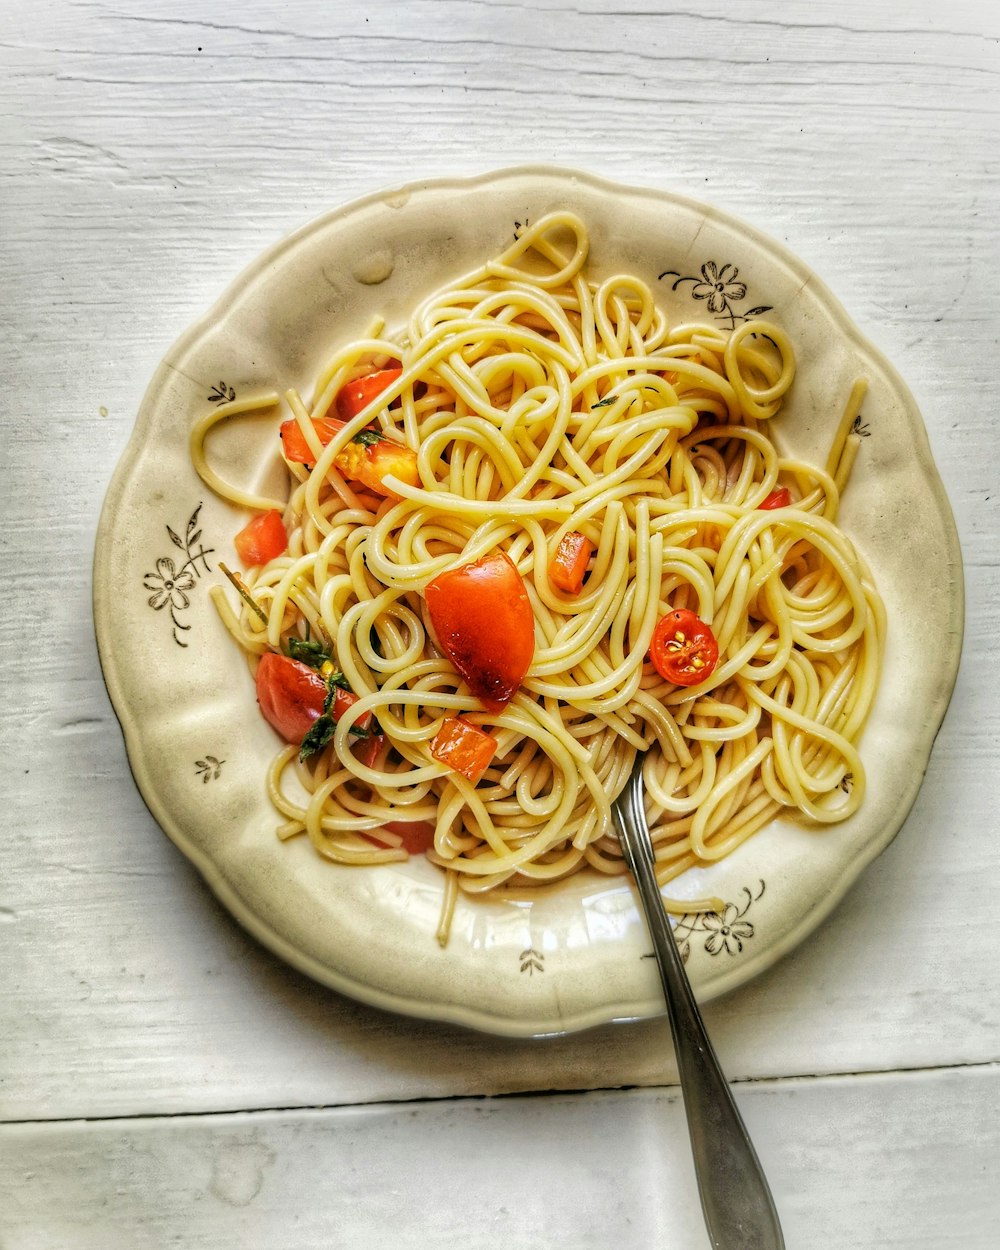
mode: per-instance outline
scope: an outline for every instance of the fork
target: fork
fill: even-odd
[[[783,1250],[784,1242],[777,1214],[764,1173],[706,1032],[662,900],[654,869],[654,853],[644,810],[642,768],[644,755],[640,752],[625,788],[614,805],[623,852],[636,884],[661,977],[677,1062],[703,1214],[713,1250]]]

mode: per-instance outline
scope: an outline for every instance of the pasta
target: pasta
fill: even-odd
[[[322,856],[348,865],[406,859],[414,830],[425,829],[428,858],[447,874],[440,938],[445,941],[456,897],[554,883],[582,869],[617,875],[625,870],[610,811],[640,750],[660,886],[691,867],[720,860],[784,810],[821,824],[845,819],[863,802],[866,775],[856,746],[877,688],[886,616],[868,568],[835,521],[858,438],[850,432],[865,389],[861,381],[850,397],[823,468],[781,455],[769,433],[796,372],[792,344],[777,324],[752,319],[728,334],[709,324],[669,325],[643,281],[625,274],[589,280],[587,228],[570,212],[556,212],[535,223],[496,259],[421,302],[400,334],[388,335],[380,321],[332,356],[308,405],[292,390],[283,438],[292,484],[287,503],[245,494],[220,479],[209,467],[207,439],[215,423],[282,402],[276,393],[209,412],[191,433],[194,464],[212,489],[250,510],[280,509],[287,550],[245,573],[236,609],[220,587],[212,592],[224,622],[253,665],[276,654],[312,655],[327,687],[326,744],[304,761],[294,740],[278,753],[266,779],[283,838],[305,835]],[[509,578],[468,626],[471,647],[503,668],[517,648],[517,613],[530,608],[528,665],[507,695],[486,697],[449,646],[429,587],[457,618],[476,594],[469,568]],[[484,768],[465,774],[446,762],[469,729],[486,738]],[[718,652],[701,651],[681,685],[661,673],[687,651],[691,624]],[[343,423],[323,423],[353,386],[359,398]],[[717,906],[717,900],[667,901],[677,912]],[[389,457],[381,480],[365,473],[365,458]]]

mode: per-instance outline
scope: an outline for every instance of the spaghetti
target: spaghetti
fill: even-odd
[[[213,593],[223,621],[256,666],[263,656],[312,655],[319,680],[328,682],[325,744],[304,760],[294,739],[277,755],[266,779],[283,838],[306,835],[321,855],[344,864],[373,864],[406,858],[415,830],[426,830],[428,858],[447,874],[440,940],[445,941],[457,895],[544,884],[587,868],[610,875],[625,871],[610,808],[642,750],[648,814],[661,886],[688,868],[724,857],[783,810],[822,824],[850,817],[864,799],[865,773],[856,745],[874,699],[886,626],[871,574],[835,519],[858,439],[851,431],[865,385],[854,388],[824,468],[780,455],[768,432],[795,375],[792,346],[778,325],[753,319],[728,334],[703,324],[669,325],[644,282],[626,274],[590,281],[585,224],[560,211],[527,228],[503,254],[421,303],[400,335],[387,336],[380,321],[332,357],[308,405],[292,390],[282,439],[292,487],[287,503],[245,494],[221,480],[209,467],[205,439],[216,422],[282,402],[277,394],[214,409],[192,431],[193,463],[211,488],[241,507],[280,510],[288,549],[245,574],[236,610],[219,587]],[[528,611],[529,651],[510,693],[482,685],[482,664],[504,666],[518,647],[512,613]],[[692,641],[669,614],[711,636],[718,657],[680,680],[671,665]],[[488,740],[478,768],[468,768],[467,730]],[[480,570],[508,578],[478,602]],[[716,900],[666,902],[675,911],[711,908]]]

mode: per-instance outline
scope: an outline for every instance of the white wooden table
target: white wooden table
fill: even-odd
[[[153,368],[174,339],[263,248],[328,207],[401,180],[530,162],[560,163],[709,200],[783,240],[822,276],[915,392],[957,518],[966,562],[968,623],[959,682],[918,802],[899,837],[818,933],[761,979],[704,1012],[773,1187],[790,1248],[995,1247],[1000,1219],[1000,819],[1000,642],[1000,459],[996,434],[1000,9],[984,0],[754,4],[712,0],[681,10],[664,2],[392,0],[361,4],[122,0],[8,0],[0,9],[0,349],[2,452],[3,800],[0,845],[0,1245],[5,1250],[339,1247],[607,1247],[706,1247],[667,1029],[657,1021],[541,1042],[514,1042],[389,1016],[338,997],[290,971],[244,935],[151,820],[134,786],[98,665],[90,612],[90,566],[100,501]]]

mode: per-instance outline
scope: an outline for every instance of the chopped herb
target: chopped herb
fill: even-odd
[[[326,746],[332,739],[336,730],[337,722],[334,713],[337,690],[350,691],[350,686],[343,674],[334,670],[327,679],[327,691],[324,701],[323,713],[318,717],[304,737],[300,746],[299,760],[304,761],[312,755]],[[366,739],[370,736],[370,731],[353,724],[349,732],[359,738]]]
[[[252,597],[241,577],[230,570],[221,560],[219,567],[251,610],[255,613],[265,626],[268,624],[268,615]]]
[[[352,442],[367,446],[373,445],[381,441],[383,436],[379,432],[365,427],[354,436]]]
[[[591,410],[604,407],[613,404],[618,397],[616,396],[610,396],[591,406]]]
[[[331,659],[331,652],[319,640],[303,639],[291,635],[286,641],[287,654],[292,658],[317,670],[321,669],[324,663]]]
[[[315,721],[303,739],[299,753],[299,760],[303,761],[327,745],[332,738],[336,728],[336,722],[332,716],[324,714]]]

